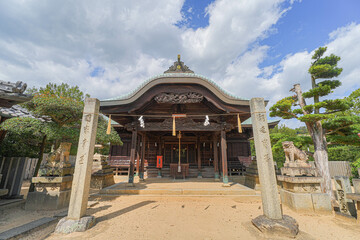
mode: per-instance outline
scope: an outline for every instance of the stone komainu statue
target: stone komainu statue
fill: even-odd
[[[291,141],[283,141],[282,144],[285,154],[285,158],[286,158],[285,162],[292,162],[296,161],[307,162],[308,158],[307,154],[303,151],[294,146],[293,142]]]
[[[61,176],[72,175],[73,171],[73,169],[69,161],[69,157],[71,145],[71,143],[61,142],[59,148],[57,149],[48,156],[48,158],[47,162],[44,167],[42,167],[39,171],[39,176]]]

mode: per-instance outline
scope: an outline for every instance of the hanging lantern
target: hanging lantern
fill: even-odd
[[[111,115],[109,115],[108,125],[106,134],[109,135],[111,132]]]
[[[238,132],[241,133],[242,133],[241,121],[240,120],[239,114],[237,114],[238,129]]]

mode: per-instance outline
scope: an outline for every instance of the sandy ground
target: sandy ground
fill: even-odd
[[[94,215],[97,220],[97,224],[86,232],[63,235],[53,233],[46,239],[169,239],[264,239],[250,222],[252,218],[262,214],[261,202],[246,203],[238,202],[235,198],[229,197],[176,197],[122,196],[115,199],[103,199],[99,204],[88,210],[88,214]],[[297,239],[340,239],[344,240],[351,239],[360,239],[360,226],[355,223],[336,218],[332,215],[299,214],[285,208],[284,213],[293,217],[298,221],[301,231]]]
[[[205,197],[153,196],[141,195],[143,196],[123,196],[115,198],[103,197],[98,204],[88,209],[87,213],[95,216],[97,223],[92,229],[82,233],[74,233],[67,235],[51,234],[47,239],[124,239],[215,239],[265,239],[251,223],[251,219],[262,214],[261,202],[241,202],[234,196]],[[335,217],[331,215],[301,214],[292,211],[284,206],[284,213],[293,217],[297,220],[300,226],[300,233],[296,239],[324,239],[328,240],[337,239],[345,240],[349,239],[360,239],[360,225],[353,222]],[[48,217],[65,210],[55,211],[26,211],[19,207],[0,211],[0,232],[43,217]],[[26,195],[28,184],[24,184],[22,193]],[[116,178],[116,182],[123,182],[127,177]]]

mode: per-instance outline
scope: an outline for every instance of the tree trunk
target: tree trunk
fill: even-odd
[[[334,201],[335,197],[332,190],[332,185],[330,173],[328,160],[327,143],[322,126],[320,121],[319,121],[314,124],[316,126],[312,126],[312,132],[311,136],[314,144],[314,157],[317,169],[319,174],[322,178],[321,187],[322,192],[328,193],[330,196],[332,201]]]
[[[316,86],[316,81],[314,76],[311,76],[312,85],[312,89],[314,89]],[[314,103],[318,103],[319,101],[319,96],[314,96]],[[315,114],[319,114],[319,108],[315,108],[314,111]]]
[[[328,160],[327,145],[325,134],[320,121],[317,121],[313,123],[306,122],[307,129],[313,141],[315,151],[314,154],[315,163],[318,170],[319,175],[322,179],[321,184],[321,191],[330,195],[332,201],[334,201],[335,197],[332,190],[331,176],[330,175]],[[294,87],[294,91],[297,95],[298,101],[304,115],[310,114],[304,110],[306,103],[302,95],[300,84],[296,84]]]
[[[33,177],[37,177],[38,173],[43,157],[44,150],[47,136],[45,134],[42,140],[42,144],[41,142],[40,149],[38,159],[38,161],[35,168],[34,172]],[[34,190],[34,185],[32,182],[29,188],[29,192],[33,192]]]

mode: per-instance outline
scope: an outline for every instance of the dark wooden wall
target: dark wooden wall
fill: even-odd
[[[248,157],[251,155],[250,150],[250,144],[248,140],[249,134],[245,131],[242,135],[234,131],[227,134],[227,153],[228,159],[237,160],[239,156],[244,157]],[[156,156],[161,154],[164,155],[164,143],[159,142],[159,139],[147,137],[145,145],[145,158],[147,161],[149,166],[156,166]],[[200,144],[201,160],[203,166],[213,166],[214,154],[213,156],[214,148],[212,140],[202,140]],[[131,139],[129,133],[120,133],[120,136],[123,142],[123,146],[111,146],[111,152],[110,150],[111,157],[126,156],[130,157]],[[196,144],[188,144],[189,154],[195,156],[189,156],[191,159],[195,157],[195,162],[191,165],[197,166],[196,148]],[[165,163],[168,164],[170,163],[170,159],[168,159],[171,154],[170,150],[170,146],[165,147],[167,151],[165,159]],[[139,141],[142,137],[138,137]]]

